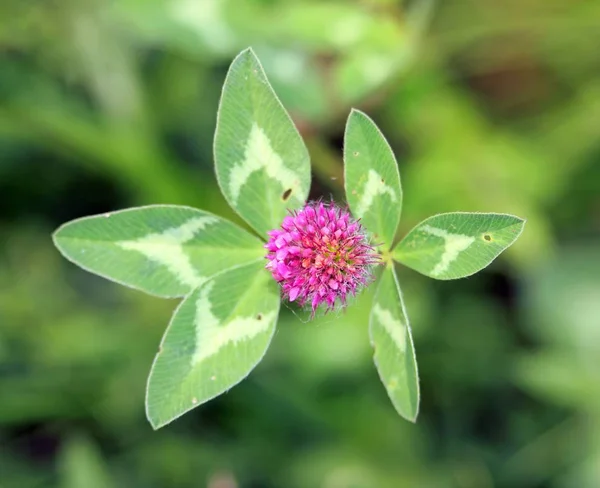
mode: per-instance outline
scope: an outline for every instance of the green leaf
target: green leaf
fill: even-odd
[[[413,342],[409,323],[395,271],[392,262],[383,271],[373,303],[370,319],[370,335],[371,343],[375,350],[374,359],[380,377],[394,406],[400,415],[415,423],[418,414],[419,406],[419,389],[418,372]]]
[[[232,63],[225,81],[219,108],[214,144],[216,173],[221,190],[232,208],[256,230],[261,234],[280,226],[288,210],[302,206],[307,198],[310,185],[310,162],[308,152],[300,135],[272,89],[258,60],[250,48],[238,55]]]
[[[354,216],[361,219],[366,229],[372,233],[376,243],[384,244],[387,251],[391,247],[400,218],[402,199],[402,193],[398,168],[393,152],[383,135],[372,120],[362,112],[353,109],[347,121],[344,143],[345,181],[346,198]]]
[[[244,379],[263,357],[274,333],[280,303],[278,286],[260,262],[231,270],[214,277],[186,298],[176,311],[165,333],[151,371],[147,387],[146,406],[148,419],[156,430],[195,407],[221,394]]]
[[[497,256],[517,239],[524,228],[525,220],[515,216],[505,214],[456,212],[436,215],[425,220],[412,229],[393,251],[393,258],[403,264],[427,276],[442,280],[456,279],[471,275],[488,266]]]
[[[53,236],[55,245],[65,257],[86,270],[122,284],[162,297],[184,296],[203,283],[211,276],[230,268],[260,259],[264,254],[261,241],[252,235],[228,221],[209,213],[188,207],[167,205],[157,205],[129,209],[75,220],[60,227]]]

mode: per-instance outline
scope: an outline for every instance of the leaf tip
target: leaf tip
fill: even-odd
[[[518,227],[518,231],[514,237],[513,241],[507,246],[507,248],[509,247],[520,237],[524,230],[527,219],[514,215],[510,215],[516,220],[516,224]]]
[[[418,414],[418,412],[413,416],[406,416],[405,419],[414,424],[418,423],[417,422]]]
[[[364,112],[359,109],[352,107],[348,118],[349,122],[352,118],[358,118],[369,119],[369,117]]]
[[[168,424],[172,420],[164,421],[159,420],[151,411],[151,408],[147,398],[146,397],[145,407],[145,411],[146,417],[153,430],[156,431]]]
[[[256,61],[258,61],[258,57],[252,46],[249,46],[244,49],[236,56],[232,62],[232,65],[236,63],[239,60],[243,60],[248,59]]]
[[[412,423],[416,425],[420,410],[420,389],[418,383],[418,378],[417,380],[417,391],[416,396],[411,403],[408,409],[403,409],[405,410],[401,412],[399,408],[398,411],[403,418]]]
[[[394,404],[396,410],[400,416],[411,423],[416,424],[418,419],[420,408],[420,393],[417,393],[417,395],[408,407],[403,408],[398,405]]]
[[[248,46],[239,53],[241,54],[245,54],[254,55],[254,56],[256,55],[254,49],[253,50],[252,46]]]
[[[61,226],[57,228],[51,233],[51,239],[55,247],[59,247],[58,241],[59,235],[58,235],[62,228],[62,226]]]
[[[66,259],[71,260],[67,254],[66,250],[63,246],[64,243],[61,242],[62,236],[63,231],[70,222],[68,222],[61,225],[52,232],[51,237],[52,242],[54,246]]]

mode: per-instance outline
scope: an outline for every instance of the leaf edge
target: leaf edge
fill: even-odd
[[[191,290],[186,294],[160,294],[151,292],[113,278],[106,275],[92,270],[87,266],[80,264],[70,257],[61,247],[57,241],[58,233],[65,228],[70,225],[85,221],[143,209],[154,208],[181,208],[189,210],[199,211],[222,220],[236,227],[254,238],[261,247],[263,243],[259,237],[233,222],[225,218],[207,211],[193,207],[184,205],[166,204],[152,204],[134,207],[80,217],[63,223],[51,233],[51,238],[54,246],[65,259],[86,272],[106,280],[136,291],[141,292],[154,297],[166,299],[173,299],[184,298],[196,290]],[[252,263],[254,260],[226,269],[232,269]],[[220,272],[208,277],[207,281],[213,277],[221,273]],[[256,261],[260,260],[257,257]]]
[[[412,329],[410,325],[410,320],[407,313],[402,291],[400,287],[393,261],[382,271],[384,272],[389,268],[394,280],[394,282],[400,301],[402,312],[406,321],[406,326],[409,339],[411,344],[413,359],[415,366],[417,393],[417,400],[414,417],[406,417],[403,413],[399,412],[389,393],[375,360],[375,356],[373,352],[373,360],[380,381],[394,409],[399,416],[415,425],[420,411],[421,397],[420,379],[417,359],[416,358],[416,352],[412,335]],[[369,315],[369,338],[371,346],[374,350],[374,343],[372,337],[372,312]],[[381,279],[375,292],[374,300],[381,285]]]
[[[246,264],[225,270],[210,277],[208,280],[185,296],[177,306],[173,312],[159,342],[158,350],[152,361],[146,382],[144,397],[144,409],[146,418],[154,431],[156,431],[168,425],[194,409],[224,394],[224,392],[218,394],[205,400],[201,403],[193,404],[188,408],[166,422],[158,423],[154,423],[150,415],[148,402],[150,381],[161,350],[166,339],[168,333],[175,319],[175,317],[186,300],[192,295],[212,280],[231,270],[244,266],[249,266],[254,263],[246,263]],[[236,386],[246,379],[250,374],[260,363],[264,358],[271,344],[277,329],[277,324],[281,307],[281,296],[279,295],[278,299],[277,312],[274,321],[273,331],[263,354],[253,366],[249,369],[247,374],[234,383],[229,386],[228,390]],[[257,274],[264,271],[260,269]],[[256,259],[256,264],[260,261]]]
[[[415,225],[394,245],[390,251],[391,258],[396,263],[406,267],[428,278],[440,281],[452,281],[469,277],[474,275],[491,265],[501,254],[514,244],[523,232],[528,219],[513,214],[492,212],[478,212],[456,211],[454,212],[446,212],[435,214],[426,218]],[[480,215],[511,217],[519,221],[520,227],[519,231],[508,245],[501,250],[484,266],[468,274],[453,278],[442,278],[434,277],[422,272],[403,262],[399,257],[398,246],[415,230],[429,220],[435,217],[450,215],[457,215],[457,214]]]
[[[389,142],[379,127],[369,115],[359,109],[352,107],[346,121],[344,132],[343,155],[344,168],[343,172],[344,182],[344,192],[348,205],[352,211],[352,209],[348,201],[347,174],[346,170],[347,166],[346,162],[347,156],[346,144],[351,118],[356,115],[365,119],[375,128],[389,151],[395,164],[395,173],[398,179],[398,184],[400,191],[399,200],[400,198],[398,217],[395,230],[388,246],[388,251],[392,251],[395,246],[394,241],[401,221],[404,196],[402,185],[402,181],[396,156]],[[370,233],[374,233],[371,230],[367,229]]]

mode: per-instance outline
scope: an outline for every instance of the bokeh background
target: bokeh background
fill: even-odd
[[[600,9],[599,1],[571,0],[317,1],[303,0],[1,0],[0,5],[0,488],[113,488],[117,487],[322,488],[596,488],[600,487]],[[86,273],[62,259],[51,244],[51,231],[68,219],[142,204],[173,203],[200,207],[237,220],[218,191],[212,165],[212,139],[221,84],[233,55],[249,45],[256,49],[274,86],[307,142],[313,161],[313,196],[343,200],[341,150],[345,119],[352,106],[366,110],[382,128],[397,154],[405,194],[401,234],[430,214],[457,210],[510,212],[529,219],[524,234],[511,249],[479,275],[454,282],[435,282],[402,267],[399,271],[416,343],[422,390],[422,411],[416,426],[397,417],[373,368],[367,330],[370,289],[346,312],[304,324],[286,308],[266,358],[242,385],[154,433],[145,419],[143,401],[146,377],[159,340],[176,302],[151,298]]]

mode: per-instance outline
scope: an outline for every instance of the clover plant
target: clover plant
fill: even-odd
[[[298,131],[272,89],[256,55],[248,48],[235,58],[226,77],[219,106],[214,144],[215,168],[219,187],[232,208],[248,223],[252,233],[216,215],[186,206],[152,205],[87,217],[64,224],[54,234],[54,243],[66,258],[92,273],[163,298],[183,297],[167,328],[150,371],[146,393],[146,414],[153,428],[162,427],[193,408],[225,392],[245,378],[262,359],[275,332],[281,300],[295,301],[314,312],[345,306],[347,297],[372,284],[377,287],[370,316],[370,339],[378,372],[397,412],[408,420],[415,421],[419,410],[419,382],[411,330],[393,262],[400,263],[430,277],[443,280],[461,278],[480,271],[518,238],[525,220],[507,214],[458,212],[434,215],[416,226],[394,248],[394,239],[401,214],[402,192],[398,167],[393,152],[374,122],[361,111],[353,110],[348,118],[344,143],[344,170],[347,206],[324,201],[307,202],[311,176],[309,154]]]

